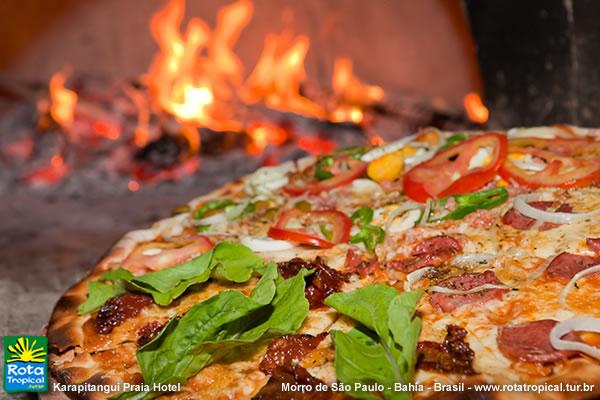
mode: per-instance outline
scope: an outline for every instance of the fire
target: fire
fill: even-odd
[[[267,122],[259,122],[252,124],[248,127],[247,131],[250,141],[246,146],[247,152],[254,155],[260,154],[265,147],[270,144],[277,145],[281,145],[286,142],[289,136],[287,131],[283,128]]]
[[[363,109],[374,105],[381,102],[384,97],[384,92],[382,88],[378,86],[365,84],[358,79],[353,73],[353,62],[348,58],[338,58],[335,63],[332,79],[332,85],[335,105],[333,110],[330,115],[330,119],[335,122],[351,122],[358,124],[362,122],[364,118],[364,114]]]
[[[50,106],[49,111],[52,118],[56,123],[63,127],[68,127],[74,122],[75,109],[78,98],[77,94],[64,86],[65,82],[65,74],[62,72],[57,72],[51,77],[49,85],[50,99]]]
[[[176,117],[181,123],[209,128],[216,131],[241,131],[241,124],[234,120],[231,102],[235,87],[239,86],[243,76],[243,66],[233,50],[241,31],[249,22],[253,12],[253,4],[248,0],[240,0],[219,11],[216,28],[212,32],[203,20],[196,18],[190,20],[184,33],[180,31],[185,9],[185,0],[170,0],[166,6],[154,15],[151,21],[151,32],[159,47],[159,52],[156,56],[145,78],[154,102],[162,109]]]
[[[265,39],[263,50],[258,62],[241,91],[241,97],[248,103],[253,104],[263,99],[266,106],[277,110],[297,113],[321,119],[325,119],[326,113],[321,106],[300,94],[302,81],[307,77],[304,67],[304,62],[310,43],[306,36],[300,35],[293,38],[288,32],[280,35],[268,34]]]
[[[332,79],[332,87],[336,98],[340,102],[364,106],[370,106],[378,103],[382,101],[384,97],[384,92],[381,87],[374,85],[369,85],[362,82],[353,74],[353,64],[351,59],[347,58],[338,58],[335,63]]]
[[[472,121],[477,123],[482,124],[486,123],[489,117],[489,111],[482,101],[481,97],[477,93],[471,92],[464,97],[463,102],[467,115]]]
[[[189,146],[189,153],[193,154],[197,153],[200,149],[201,144],[200,137],[197,128],[192,125],[184,124],[182,126],[182,134],[187,141]]]

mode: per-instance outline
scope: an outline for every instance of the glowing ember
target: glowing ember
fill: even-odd
[[[258,122],[250,125],[247,130],[250,141],[246,146],[246,151],[253,155],[257,155],[261,153],[266,146],[270,144],[277,145],[282,145],[288,138],[288,132],[283,128],[267,122]]]
[[[24,181],[35,186],[42,186],[56,183],[64,178],[69,173],[69,166],[64,161],[63,157],[56,153],[50,160],[49,164],[38,169],[28,174],[23,177]]]
[[[135,192],[139,190],[140,188],[140,184],[135,180],[130,180],[127,186],[128,186],[128,188],[131,192]]]
[[[464,97],[463,102],[467,115],[472,121],[477,123],[482,124],[486,123],[489,117],[489,111],[482,101],[480,96],[477,93],[471,92]]]
[[[297,113],[321,119],[325,119],[326,111],[319,105],[300,94],[301,83],[306,77],[304,66],[304,60],[309,47],[309,40],[306,36],[300,35],[294,38],[285,33],[280,35],[269,34],[265,39],[263,51],[256,66],[241,91],[242,99],[251,104],[256,103],[262,99],[269,108]]]
[[[49,85],[50,97],[50,106],[49,111],[51,116],[56,123],[63,127],[69,127],[74,121],[75,108],[77,103],[78,97],[76,93],[69,89],[65,88],[65,77],[63,72],[57,72],[51,77]]]
[[[313,155],[328,154],[335,150],[336,144],[332,139],[315,136],[313,137],[302,137],[297,140],[297,145],[302,149]]]
[[[117,140],[120,136],[120,132],[118,128],[114,125],[102,120],[97,120],[93,125],[94,132],[98,135],[106,138],[110,140]]]
[[[145,79],[155,103],[162,109],[173,115],[181,122],[209,128],[216,131],[241,131],[241,124],[233,119],[233,111],[230,104],[233,92],[233,85],[240,85],[243,73],[243,66],[232,50],[242,29],[248,24],[253,11],[253,4],[248,0],[241,0],[222,9],[219,13],[216,28],[212,33],[205,22],[197,18],[191,18],[184,34],[179,30],[184,14],[185,0],[171,0],[165,7],[154,15],[151,21],[151,31],[160,49],[153,62]]]
[[[369,137],[369,143],[373,146],[380,146],[384,144],[385,142],[383,138],[381,136],[377,135],[373,135]]]

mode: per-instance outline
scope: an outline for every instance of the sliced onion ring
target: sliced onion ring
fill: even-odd
[[[559,302],[563,307],[568,308],[566,300],[568,293],[575,285],[578,280],[585,276],[593,273],[600,272],[600,264],[593,266],[581,271],[574,275],[573,277],[562,290],[559,297]]]
[[[572,331],[576,331],[595,332],[600,333],[600,318],[588,317],[576,317],[559,323],[554,326],[550,333],[550,342],[553,347],[558,350],[565,350],[578,351],[600,360],[600,348],[584,343],[561,339],[563,336]]]
[[[425,267],[416,270],[410,273],[406,276],[406,280],[404,283],[404,290],[406,291],[410,291],[412,283],[419,280],[430,271],[435,269],[435,267]]]
[[[419,209],[423,206],[415,202],[410,201],[401,205],[392,211],[389,215],[385,224],[385,228],[386,232],[387,232],[396,218],[400,215],[408,211],[415,209]]]
[[[531,194],[525,194],[517,196],[514,201],[514,205],[515,209],[525,216],[536,219],[540,221],[561,224],[569,224],[581,221],[600,214],[600,208],[589,212],[579,213],[551,212],[538,209],[528,204],[529,202],[539,200],[540,194],[533,193]]]
[[[466,254],[461,254],[457,256],[452,260],[452,264],[461,264],[478,263],[487,262],[495,258],[495,255],[487,253],[464,253]]]
[[[477,287],[468,290],[464,290],[452,289],[440,286],[433,286],[427,289],[431,292],[437,292],[450,295],[465,295],[479,292],[484,290],[497,289],[507,289],[505,290],[511,289],[507,285],[491,284],[484,284]]]
[[[263,238],[247,236],[242,236],[239,242],[246,246],[252,250],[258,252],[270,252],[287,250],[292,248],[296,246],[295,244],[284,240],[277,240],[269,238]]]

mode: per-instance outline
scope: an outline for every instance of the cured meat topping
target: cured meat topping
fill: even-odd
[[[446,252],[452,252],[454,253],[462,251],[462,247],[459,242],[455,239],[449,236],[445,235],[440,235],[426,239],[415,246],[411,254],[411,255],[416,256],[433,253]]]
[[[141,347],[153,340],[160,332],[164,326],[164,324],[158,321],[152,321],[145,325],[137,331],[137,343],[138,347]]]
[[[577,273],[597,264],[600,264],[600,257],[595,257],[582,255],[578,255],[566,252],[562,252],[551,261],[546,270],[546,273],[550,278],[560,280],[569,280]]]
[[[500,299],[507,289],[487,289],[482,291],[466,294],[447,294],[436,292],[430,297],[430,303],[435,307],[445,312],[450,312],[465,304],[481,304],[494,299]],[[488,270],[482,273],[468,273],[463,275],[450,278],[440,282],[437,286],[458,290],[470,290],[485,284],[502,284],[492,271]]]
[[[361,259],[360,255],[351,249],[349,249],[346,256],[345,263],[345,272],[352,274],[357,273],[362,279],[374,273],[378,269],[379,265],[377,258],[373,258],[369,260],[365,260]]]
[[[295,275],[303,268],[310,269],[315,269],[314,273],[307,277],[307,282],[305,291],[305,295],[310,305],[310,309],[315,309],[324,306],[323,302],[325,298],[334,293],[341,291],[342,285],[347,279],[346,275],[327,266],[322,257],[317,257],[314,261],[310,261],[299,258],[294,258],[286,262],[282,262],[278,264],[278,268],[282,276],[286,279]]]
[[[591,250],[600,255],[600,238],[590,238],[586,239],[586,244]]]
[[[429,266],[438,266],[452,259],[456,253],[462,251],[462,247],[456,239],[446,235],[441,235],[426,239],[415,246],[411,254],[411,257],[400,260],[395,260],[388,264],[391,268],[399,270],[406,273],[409,273],[421,268]]]
[[[260,370],[271,377],[266,386],[264,386],[254,399],[321,399],[325,400],[331,398],[331,393],[326,391],[318,391],[314,390],[301,392],[297,391],[291,392],[282,390],[283,383],[306,385],[314,387],[324,382],[314,377],[305,369],[298,364],[305,356],[317,347],[328,333],[322,333],[316,336],[304,334],[286,335],[272,341],[269,345],[266,353],[259,365]]]
[[[425,370],[440,371],[448,373],[457,373],[467,375],[472,375],[476,373],[472,365],[475,353],[470,348],[468,343],[464,340],[467,335],[467,331],[465,329],[455,325],[447,325],[447,333],[442,343],[427,341],[418,342],[417,348],[419,353],[417,367]]]
[[[113,328],[121,324],[126,320],[137,316],[143,308],[148,306],[153,303],[152,299],[149,295],[138,293],[126,293],[109,299],[100,309],[96,317],[96,329],[98,333],[107,334],[111,332]]]
[[[514,361],[541,363],[548,363],[566,359],[576,354],[576,352],[570,351],[562,351],[554,349],[550,342],[550,333],[552,329],[558,322],[553,320],[539,320],[513,325],[508,325],[500,328],[498,334],[497,340],[500,351],[508,358]],[[578,340],[577,335],[572,332],[563,337],[566,340]]]
[[[528,230],[532,228],[537,221],[533,218],[528,217],[522,214],[514,208],[512,208],[506,212],[502,219],[503,224],[509,225],[518,230]],[[541,210],[546,210],[554,206],[556,202],[550,201],[535,201],[529,203],[529,205]],[[559,226],[558,224],[546,222],[539,226],[539,231],[543,231],[555,228]],[[560,205],[555,211],[568,213],[572,212],[572,207],[568,204],[565,203]]]
[[[316,336],[305,334],[286,335],[272,341],[268,347],[267,352],[261,361],[259,367],[261,371],[267,374],[272,374],[278,367],[289,367],[297,363],[310,352],[315,349],[318,345],[325,337],[328,333],[322,333]]]

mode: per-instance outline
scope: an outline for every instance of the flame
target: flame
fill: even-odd
[[[489,111],[482,101],[480,96],[477,93],[471,92],[464,97],[463,102],[467,115],[472,121],[477,123],[482,124],[486,123],[489,117]]]
[[[345,103],[365,106],[369,106],[381,102],[384,97],[384,90],[379,86],[366,84],[360,81],[353,73],[353,63],[351,59],[344,57],[336,59],[332,79],[332,86],[334,94],[338,101],[342,100]]]
[[[76,93],[69,89],[65,88],[65,74],[62,72],[57,72],[51,77],[49,85],[50,97],[50,105],[49,112],[54,121],[63,127],[69,127],[74,121],[75,108],[77,103],[78,97]]]
[[[189,152],[193,154],[197,153],[200,150],[201,144],[200,136],[198,132],[197,128],[192,125],[186,124],[182,124],[182,134],[187,141],[189,146]]]
[[[289,136],[287,131],[283,128],[267,122],[259,122],[252,124],[248,127],[247,131],[250,141],[246,146],[247,152],[253,155],[259,155],[265,147],[270,144],[277,145],[281,145],[286,142]]]
[[[218,15],[216,28],[212,32],[203,20],[196,18],[190,20],[183,34],[180,29],[184,14],[185,0],[170,0],[165,7],[152,17],[150,25],[152,34],[159,47],[159,52],[156,56],[145,78],[154,102],[162,109],[176,117],[180,122],[191,125],[206,127],[216,131],[241,131],[241,124],[233,119],[233,112],[230,102],[234,93],[233,89],[241,84],[243,74],[243,66],[233,50],[241,31],[249,22],[253,12],[253,5],[250,0],[240,0],[222,9]]]
[[[358,124],[362,122],[364,118],[363,108],[382,102],[385,93],[381,87],[374,85],[369,85],[362,82],[353,74],[353,64],[351,59],[342,57],[336,60],[332,77],[332,86],[334,94],[335,105],[333,110],[330,115],[330,119],[334,122],[351,122]]]
[[[293,38],[287,32],[280,35],[268,34],[265,39],[262,53],[254,69],[240,92],[242,99],[251,104],[256,103],[262,99],[267,106],[274,109],[302,114],[324,120],[326,114],[324,108],[300,94],[302,81],[307,77],[304,67],[304,62],[310,43],[306,36],[300,35]]]

